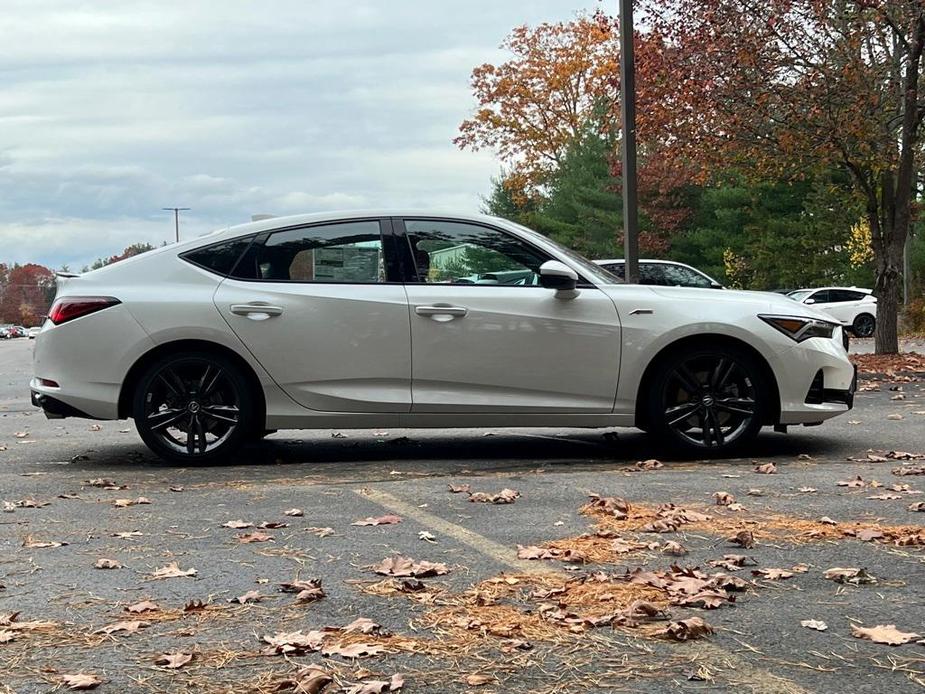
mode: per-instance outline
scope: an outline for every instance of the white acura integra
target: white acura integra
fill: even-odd
[[[50,417],[133,418],[144,442],[162,458],[186,462],[219,459],[274,430],[286,428],[481,427],[640,427],[662,440],[705,455],[743,446],[765,425],[817,424],[851,408],[856,379],[842,342],[842,328],[809,307],[772,294],[620,284],[594,264],[520,225],[489,216],[364,212],[275,218],[221,230],[203,238],[164,247],[83,275],[60,278],[56,299],[35,345],[32,399]]]

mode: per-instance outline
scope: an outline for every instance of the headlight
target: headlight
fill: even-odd
[[[812,318],[774,315],[759,315],[759,318],[797,342],[801,342],[809,338],[818,337],[831,339],[840,324]]]

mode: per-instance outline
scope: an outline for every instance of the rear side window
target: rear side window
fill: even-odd
[[[193,250],[181,255],[183,259],[205,269],[226,277],[230,274],[241,257],[253,241],[254,236],[248,236],[214,244]]]
[[[280,282],[303,282],[371,284],[386,282],[382,235],[378,221],[354,221],[291,229],[272,233],[261,243],[255,243],[233,273],[234,278]]]

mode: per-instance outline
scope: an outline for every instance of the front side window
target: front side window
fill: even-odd
[[[378,221],[356,221],[299,228],[271,233],[263,244],[256,244],[239,265],[234,274],[237,278],[284,282],[356,283],[363,284],[385,282],[385,270],[382,238]]]
[[[549,257],[515,237],[496,229],[468,223],[437,220],[405,220],[404,224],[418,283],[477,285],[530,286],[539,285],[539,268]]]
[[[813,301],[813,303],[828,303],[831,301],[830,296],[830,292],[827,290],[822,290],[814,293],[810,297]]]

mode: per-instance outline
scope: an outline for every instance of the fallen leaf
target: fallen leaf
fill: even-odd
[[[0,629],[0,644],[9,643],[17,639],[20,633],[5,629]]]
[[[285,522],[273,521],[267,521],[259,524],[256,528],[263,529],[279,529],[288,528],[289,524]]]
[[[42,541],[34,540],[31,536],[27,536],[21,545],[25,548],[55,548],[69,545],[67,542],[51,541]]]
[[[278,655],[289,654],[297,654],[321,650],[324,634],[319,631],[314,631],[304,634],[300,631],[295,632],[282,632],[278,633],[273,636],[264,636],[262,639],[273,647],[273,652]]]
[[[765,495],[764,494],[763,490],[755,488],[752,488],[747,491],[747,495],[749,496],[753,496],[758,497]]]
[[[97,629],[92,633],[100,633],[108,635],[119,632],[134,633],[143,628],[150,626],[150,622],[138,620],[123,620]]]
[[[141,613],[151,611],[157,611],[160,609],[157,604],[149,600],[145,600],[131,605],[125,608],[126,611],[130,613]]]
[[[265,533],[257,531],[244,534],[239,534],[235,536],[239,543],[245,544],[250,543],[273,541],[274,537]]]
[[[437,542],[436,538],[433,534],[428,531],[419,531],[418,536],[420,540],[426,541],[430,543],[435,543]]]
[[[354,643],[349,645],[337,644],[333,644],[325,646],[321,649],[322,656],[327,657],[338,655],[345,658],[374,657],[385,653],[385,647],[378,644]]]
[[[179,493],[183,492],[185,488],[181,485],[172,485],[168,487],[168,488],[170,492]]]
[[[519,492],[505,487],[502,491],[496,494],[490,494],[482,492],[471,493],[468,499],[471,502],[476,502],[498,504],[512,504],[515,500],[521,496]]]
[[[812,487],[804,486],[805,487],[801,487],[797,490],[801,493],[816,493],[817,489]]]
[[[678,556],[682,556],[687,554],[688,550],[678,542],[669,540],[665,542],[661,549],[662,553]]]
[[[918,502],[911,504],[908,508],[909,511],[918,512],[925,512],[925,502]]]
[[[728,541],[747,549],[754,547],[755,543],[753,533],[747,530],[743,530],[738,532],[735,536],[728,538]]]
[[[114,500],[113,505],[117,508],[123,508],[138,505],[146,505],[151,504],[151,501],[145,497],[140,496],[134,499],[118,499]]]
[[[464,677],[463,680],[466,685],[474,687],[487,685],[495,681],[494,676],[473,673]]]
[[[136,531],[129,531],[127,532],[120,532],[112,533],[112,537],[123,539],[130,539],[135,537],[139,537],[143,536],[143,533]]]
[[[301,669],[294,675],[292,679],[285,680],[277,685],[275,691],[285,691],[291,689],[298,694],[321,694],[326,687],[333,682],[333,678],[326,672],[317,666],[310,665]]]
[[[221,527],[236,529],[242,529],[249,528],[253,527],[253,523],[242,521],[244,520],[234,520],[224,523]]]
[[[122,564],[116,560],[105,558],[99,558],[94,565],[95,568],[100,569],[116,569],[123,568]]]
[[[334,530],[329,527],[305,527],[304,530],[321,538],[327,537],[334,534]]]
[[[877,495],[872,495],[867,497],[868,499],[875,500],[894,500],[902,498],[901,495],[889,492],[885,492]]]
[[[180,569],[177,562],[173,562],[156,570],[150,574],[151,578],[156,579],[163,579],[179,577],[191,577],[197,575],[197,570],[193,568],[186,570]]]
[[[374,572],[381,575],[401,577],[416,577],[421,578],[448,574],[449,570],[445,564],[424,561],[416,562],[409,558],[401,556],[394,556],[385,559],[377,565],[371,567]]]
[[[174,653],[164,653],[155,660],[155,664],[170,669],[179,669],[193,660],[193,654],[180,652]]]
[[[759,465],[754,468],[754,472],[762,474],[777,474],[777,468],[774,462],[769,462],[764,464]]]
[[[327,596],[322,587],[322,582],[320,578],[313,578],[308,580],[296,580],[279,584],[279,589],[281,592],[296,593],[296,601],[305,603],[313,602]]]
[[[827,624],[823,621],[815,620],[803,620],[800,622],[801,626],[819,631],[826,631],[828,628]]]
[[[468,484],[463,484],[461,485],[448,485],[448,489],[450,493],[462,493],[471,494],[471,486]]]
[[[753,576],[760,576],[768,580],[779,580],[791,578],[794,575],[793,572],[777,568],[767,568],[765,569],[759,569],[751,571]]]
[[[825,579],[833,580],[839,583],[847,583],[856,585],[871,584],[877,583],[877,578],[871,575],[863,568],[847,568],[835,567],[825,571],[823,575]]]
[[[381,630],[381,625],[370,619],[361,617],[340,629],[344,633],[355,633],[370,634],[379,633]]]
[[[678,621],[670,622],[665,629],[657,633],[663,634],[674,640],[681,641],[691,640],[701,638],[711,634],[714,632],[713,628],[707,623],[699,617],[692,617],[687,619]]]
[[[855,625],[851,625],[852,633],[854,637],[892,646],[901,645],[923,637],[916,633],[905,633],[896,629],[895,625],[879,625],[868,628],[859,627]]]
[[[843,486],[851,488],[857,488],[866,486],[866,482],[859,476],[857,476],[850,480],[844,480],[836,482],[837,486]]]
[[[831,525],[833,526],[839,524],[834,520],[827,516],[824,516],[819,519],[820,524],[821,523],[827,525]]]
[[[368,517],[361,520],[355,521],[350,525],[359,526],[372,526],[398,524],[402,521],[400,516],[390,514],[378,517]]]
[[[89,690],[94,689],[104,682],[94,674],[76,673],[78,674],[66,674],[61,677],[61,683],[71,690]]]
[[[659,469],[664,467],[664,464],[658,460],[654,459],[649,459],[642,461],[637,461],[634,466],[635,470],[644,471]]]
[[[252,602],[261,602],[262,597],[259,591],[251,590],[235,598],[228,599],[228,602],[236,602],[240,604],[244,604]]]
[[[727,492],[723,491],[717,491],[712,495],[716,505],[727,506],[731,504],[735,501],[733,496]]]
[[[296,517],[300,517],[304,516],[303,510],[298,508],[292,508],[285,511],[284,514],[285,516]]]
[[[208,603],[205,603],[201,600],[190,600],[184,605],[183,612],[188,613],[205,611],[208,607]]]
[[[892,414],[887,415],[886,419],[888,420],[892,420],[896,421],[904,419],[903,414],[894,413]]]

